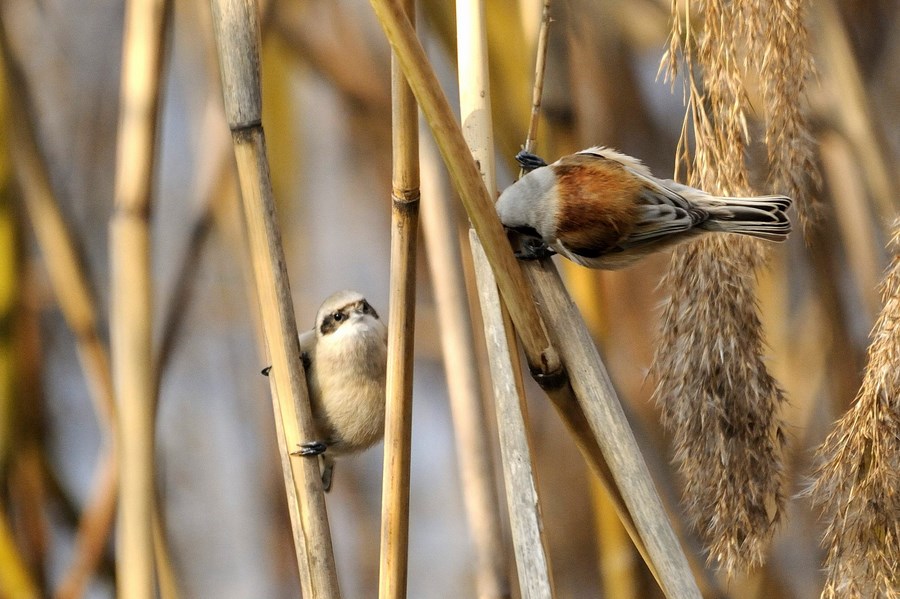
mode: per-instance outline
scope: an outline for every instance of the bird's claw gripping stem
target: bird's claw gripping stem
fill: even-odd
[[[531,171],[548,165],[546,161],[534,154],[523,150],[518,153],[515,158],[522,169],[526,171]]]
[[[542,240],[531,238],[524,238],[521,242],[520,249],[514,253],[515,257],[520,260],[540,260],[553,256],[556,252],[545,244]]]
[[[291,455],[308,457],[311,456],[317,456],[322,454],[326,451],[327,447],[325,443],[317,441],[303,443],[298,445],[298,449],[292,452]]]

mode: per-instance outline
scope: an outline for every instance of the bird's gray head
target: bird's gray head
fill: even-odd
[[[349,329],[357,329],[358,327],[383,329],[385,325],[381,322],[377,313],[367,301],[363,295],[355,291],[343,290],[333,294],[324,301],[318,311],[316,318],[316,333],[319,338],[349,332]]]
[[[535,232],[546,240],[554,237],[556,222],[556,178],[551,165],[531,171],[503,191],[495,205],[499,217],[504,227],[529,235],[534,235]]]

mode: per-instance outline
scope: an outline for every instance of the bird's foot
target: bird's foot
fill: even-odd
[[[262,369],[261,372],[262,375],[268,377],[272,368],[272,366],[271,365]]]
[[[326,451],[327,447],[325,443],[318,441],[312,441],[304,443],[298,445],[298,449],[292,452],[291,455],[308,457],[309,456],[317,456],[322,454]]]
[[[543,159],[536,155],[523,150],[518,153],[515,158],[522,169],[526,171],[531,171],[548,165]]]
[[[523,261],[532,260],[540,260],[553,256],[556,252],[539,239],[533,238],[523,238],[521,242],[520,249],[514,253],[516,258]]]

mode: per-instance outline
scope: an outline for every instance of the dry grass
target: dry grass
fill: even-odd
[[[900,259],[900,219],[895,221],[891,246],[893,260],[880,288],[884,306],[873,330],[865,376],[855,404],[839,421],[818,452],[823,461],[816,473],[816,479],[808,492],[822,512],[827,525],[823,540],[827,553],[825,568],[827,578],[822,597],[828,598],[897,597],[900,593],[897,565],[900,560],[900,405]]]
[[[663,312],[663,335],[655,356],[654,371],[659,382],[654,394],[675,440],[675,461],[685,480],[684,496],[688,518],[705,540],[712,559],[729,575],[761,565],[784,505],[783,454],[784,426],[777,412],[784,395],[764,364],[762,332],[756,306],[753,269],[763,264],[766,249],[757,241],[712,239],[678,249],[662,285],[673,290]],[[797,100],[811,67],[802,23],[803,3],[782,7],[759,0],[751,3],[701,2],[698,7],[703,27],[692,24],[691,2],[673,2],[673,29],[666,58],[670,76],[679,70],[683,60],[688,111],[677,156],[679,161],[691,161],[687,138],[689,121],[696,141],[692,162],[687,164],[690,183],[713,192],[740,195],[750,193],[748,169],[745,160],[749,139],[747,119],[750,105],[745,88],[746,72],[759,72],[767,110],[766,139],[773,168],[770,176],[778,189],[807,197],[812,152],[802,106]],[[804,223],[810,220],[807,200],[800,203]]]

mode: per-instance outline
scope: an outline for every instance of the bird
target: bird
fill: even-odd
[[[792,202],[790,198],[780,195],[741,198],[717,196],[672,180],[658,179],[637,159],[606,147],[596,146],[564,157],[551,164],[531,153],[521,152],[516,157],[523,169],[530,171],[502,192],[496,204],[496,211],[504,227],[521,235],[521,248],[516,254],[519,259],[538,259],[557,253],[580,265],[592,268],[614,270],[629,266],[648,255],[709,233],[731,233],[777,242],[785,241],[792,227],[786,213]]]
[[[344,289],[326,297],[317,312],[314,328],[298,335],[316,437],[301,444],[291,455],[304,456],[321,456],[323,489],[327,492],[331,489],[336,457],[358,453],[378,443],[384,435],[387,350],[387,328],[376,311],[360,292]]]

